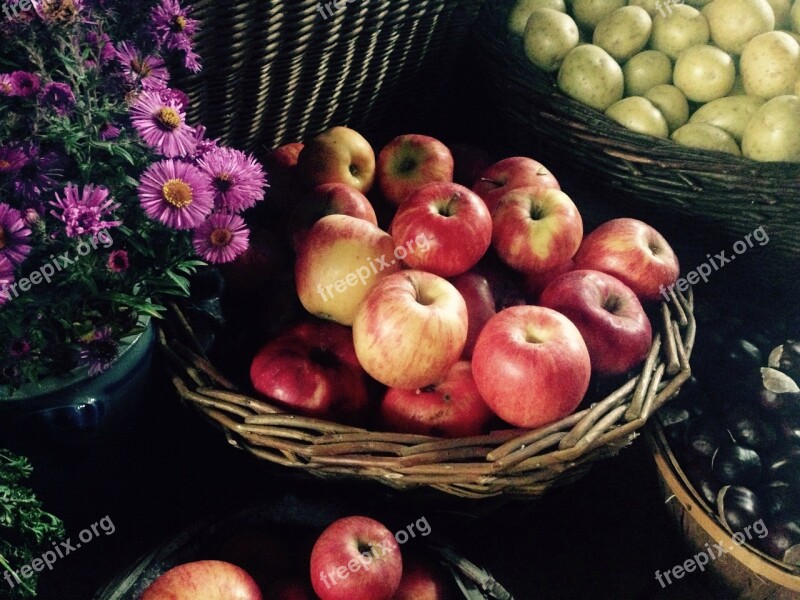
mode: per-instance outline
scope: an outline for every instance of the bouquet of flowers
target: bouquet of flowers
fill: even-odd
[[[164,297],[188,295],[189,277],[200,266],[231,261],[248,247],[249,234],[242,213],[262,200],[267,183],[262,166],[251,156],[207,138],[203,125],[186,123],[187,96],[171,86],[167,60],[194,72],[200,71],[199,57],[192,51],[192,38],[199,24],[177,0],[124,3],[104,0],[2,0],[0,20],[0,221],[0,384],[10,388],[84,367],[91,374],[101,373],[116,359],[121,339],[138,332],[141,316],[159,317]]]

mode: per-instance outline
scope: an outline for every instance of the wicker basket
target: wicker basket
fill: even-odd
[[[800,233],[800,163],[767,163],[684,147],[672,142],[631,132],[598,112],[563,95],[557,88],[554,76],[538,69],[526,59],[521,38],[508,33],[508,15],[516,0],[496,0],[486,5],[475,29],[474,61],[486,104],[493,108],[486,133],[505,149],[527,156],[540,157],[556,174],[567,173],[591,183],[604,200],[630,210],[646,211],[648,218],[673,219],[682,236],[705,240],[713,232],[721,235],[706,251],[718,251],[726,247],[716,244],[737,241],[763,224],[770,238],[769,244],[740,258],[758,282],[782,289],[797,288],[800,281]]]
[[[556,423],[534,430],[501,430],[477,437],[448,440],[417,435],[377,432],[286,413],[265,400],[238,389],[209,362],[183,313],[176,305],[158,337],[180,397],[222,428],[230,443],[266,461],[294,469],[301,469],[320,477],[356,477],[374,480],[401,490],[426,486],[460,497],[477,498],[502,495],[537,497],[553,486],[566,484],[585,474],[594,460],[615,454],[634,439],[651,414],[675,395],[690,375],[689,361],[696,333],[692,292],[688,296],[674,295],[669,303],[662,301],[653,345],[640,373],[605,398]]]
[[[204,64],[202,73],[179,80],[177,85],[190,95],[189,121],[203,123],[211,134],[240,149],[273,148],[284,143],[300,141],[335,124],[346,124],[368,135],[372,127],[392,115],[422,114],[445,85],[484,0],[349,0],[329,16],[318,0],[196,0],[193,13],[203,25],[197,37],[197,50]]]

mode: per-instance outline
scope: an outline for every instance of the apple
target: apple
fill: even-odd
[[[428,136],[416,134],[408,134],[396,137],[383,148],[378,157],[377,164],[377,175],[381,190],[385,198],[396,206],[400,205],[410,193],[427,184],[435,182],[452,182],[454,171],[454,160],[449,149],[441,141]]]
[[[562,275],[553,280],[541,294],[539,304],[557,311],[566,316],[580,331],[589,352],[592,369],[601,375],[613,375],[626,373],[644,360],[649,352],[652,342],[652,330],[650,322],[636,295],[620,280],[612,276],[598,271],[584,270],[575,270]]]
[[[243,252],[232,262],[221,264],[217,267],[225,280],[227,291],[240,295],[249,295],[257,292],[270,290],[274,286],[273,279],[291,267],[292,255],[285,247],[278,235],[269,229],[256,224],[252,226],[248,248]]]
[[[579,247],[583,236],[583,224],[579,211],[570,197],[560,190],[523,187],[511,191],[500,200],[492,215],[494,248],[501,259],[512,268],[524,272],[544,273],[561,265],[573,258]]]
[[[399,547],[392,533],[381,523],[365,516],[352,516],[337,520],[325,529],[313,546],[310,561],[310,574],[314,591],[323,600],[391,600],[398,588],[402,577],[403,563]]]
[[[479,334],[490,318],[496,314],[496,305],[490,284],[486,277],[478,273],[468,272],[452,278],[451,282],[465,300],[468,316],[468,333],[462,357],[467,359],[471,358],[475,343]]]
[[[574,258],[543,272],[530,272],[524,274],[524,286],[526,291],[534,302],[532,303],[538,303],[538,298],[550,282],[561,275],[575,269]]]
[[[291,169],[297,165],[299,156],[304,147],[304,144],[300,142],[294,142],[279,147],[272,151],[268,159],[268,162],[285,169]]]
[[[366,376],[357,359],[350,330],[334,323],[322,322],[306,322],[297,325],[263,346],[251,362],[250,377],[254,389],[292,412],[317,417],[329,417],[345,423],[359,423],[363,421],[369,401]]]
[[[575,325],[565,316],[551,309],[538,306],[517,306],[501,311],[487,323],[479,337],[473,355],[472,368],[477,387],[487,404],[500,418],[517,427],[536,428],[559,420],[571,414],[580,403],[588,388],[591,374],[590,358],[585,342]]]
[[[375,156],[372,147],[359,133],[346,127],[337,126],[328,130],[306,143],[299,156],[297,166],[300,173],[308,185],[313,187],[325,183],[345,183],[365,194],[371,189],[375,178]]]
[[[372,287],[384,277],[399,270],[401,264],[393,256],[395,247],[391,236],[366,220],[347,215],[329,215],[317,221],[308,232],[298,254],[295,266],[295,275],[297,292],[302,304],[311,314],[346,325],[351,325],[357,308]]]
[[[299,249],[309,228],[317,221],[323,217],[333,214],[343,214],[363,219],[377,226],[378,222],[374,209],[366,196],[354,188],[342,183],[329,183],[317,186],[296,206],[291,219],[290,229],[292,232],[295,249]]]
[[[618,218],[604,223],[585,237],[575,257],[576,268],[601,271],[612,275],[627,285],[643,301],[659,300],[661,293],[675,283],[680,271],[678,259],[671,247],[661,234],[648,224],[632,218]]]
[[[407,267],[428,271],[446,278],[466,272],[479,261],[491,244],[492,234],[492,218],[483,201],[466,187],[453,183],[430,183],[411,193],[398,209],[390,228],[396,248],[409,248],[403,261]],[[414,247],[415,240],[426,240],[426,248]]]
[[[481,397],[473,378],[470,362],[463,359],[452,366],[441,382],[414,390],[390,388],[383,398],[380,409],[380,423],[389,431],[451,438],[468,437],[484,433],[485,428],[494,415]]]
[[[559,183],[553,174],[542,164],[530,158],[524,157],[510,157],[502,160],[490,166],[478,176],[472,188],[484,201],[491,213],[499,201],[506,193],[520,187],[534,187],[541,191],[545,189],[560,189]]]
[[[392,600],[449,600],[452,596],[445,576],[441,568],[429,562],[424,562],[416,557],[405,562],[403,573],[399,588]]]
[[[369,375],[386,386],[407,389],[416,389],[442,381],[452,365],[458,361],[463,351],[467,334],[467,311],[465,301],[453,285],[437,275],[417,270],[405,270],[382,278],[372,289],[358,308],[353,324],[353,337],[357,356],[360,363]]]
[[[454,168],[453,181],[470,188],[474,185],[479,175],[493,163],[490,154],[482,148],[468,143],[457,143],[450,146],[450,150],[454,160]]]
[[[227,562],[212,560],[202,560],[179,565],[165,572],[149,585],[141,595],[140,600],[196,600],[200,597],[204,600],[262,600],[262,595],[254,579],[245,571],[239,567]]]
[[[494,298],[496,313],[508,307],[527,304],[525,296],[522,274],[512,269],[499,258],[493,248],[490,248],[480,262],[471,271],[486,278],[488,282]]]

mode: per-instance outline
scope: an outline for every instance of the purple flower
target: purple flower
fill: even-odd
[[[75,97],[69,85],[65,83],[51,82],[44,86],[40,98],[42,105],[53,108],[57,114],[62,116],[68,114],[75,107]]]
[[[35,97],[39,91],[40,87],[40,78],[36,74],[23,71],[16,71],[11,74],[12,95],[25,98]]]
[[[18,210],[5,203],[0,203],[0,256],[4,256],[13,264],[18,266],[22,263],[31,250],[30,242],[31,231],[27,226],[22,213]]]
[[[0,254],[0,307],[11,300],[11,293],[8,288],[15,282],[14,274],[14,269],[12,263],[4,256]]]
[[[175,99],[164,101],[158,92],[143,91],[131,108],[131,121],[144,141],[163,155],[169,158],[185,156],[195,148],[195,130],[185,124],[185,114]]]
[[[120,133],[120,129],[111,123],[105,123],[100,127],[99,134],[99,139],[106,141],[116,139]]]
[[[117,341],[113,339],[111,330],[108,326],[101,329],[96,329],[90,334],[86,336],[81,340],[82,348],[80,356],[81,361],[89,363],[89,375],[94,376],[106,371],[114,362],[118,358],[119,348]]]
[[[211,263],[224,263],[231,262],[249,247],[249,231],[243,219],[237,215],[226,213],[214,213],[195,230],[193,237],[193,245],[196,253],[205,260]]]
[[[198,227],[212,211],[214,193],[210,186],[206,177],[192,164],[181,161],[168,159],[152,164],[141,176],[138,192],[141,205],[148,216],[174,229],[192,229]]]
[[[14,86],[12,82],[11,74],[7,73],[0,73],[0,96],[12,96],[14,93]]]
[[[194,150],[191,155],[195,160],[202,159],[205,155],[218,147],[218,143],[217,139],[210,139],[205,137],[206,133],[206,128],[202,125],[195,126],[195,139],[196,145]]]
[[[9,347],[9,354],[14,357],[18,358],[27,355],[31,348],[30,344],[27,340],[20,338],[13,340]]]
[[[109,256],[107,263],[109,270],[116,273],[122,273],[128,270],[129,266],[129,260],[127,252],[124,250],[114,250]]]
[[[226,210],[238,213],[253,206],[263,198],[266,183],[265,175],[261,166],[254,158],[238,150],[227,148],[218,148],[208,153],[199,161],[198,166],[203,173],[208,177],[215,192],[215,209],[220,210]]]
[[[27,158],[23,150],[15,146],[0,146],[0,174],[13,173],[21,169],[26,164]]]
[[[66,224],[65,230],[68,237],[76,237],[88,234],[96,235],[104,229],[119,226],[122,221],[104,221],[103,218],[109,215],[121,205],[108,198],[109,190],[103,186],[85,185],[81,194],[79,193],[78,186],[70,184],[65,187],[63,200],[56,193],[56,200],[48,203],[56,209],[49,212],[54,216]]]
[[[170,50],[189,50],[191,45],[190,39],[197,31],[198,21],[188,17],[188,11],[180,6],[178,0],[161,0],[161,2],[152,9],[150,16],[152,33],[161,47]]]
[[[40,196],[58,187],[57,179],[63,174],[64,161],[62,156],[52,151],[40,156],[40,150],[35,144],[29,143],[24,147],[26,159],[16,176],[14,183],[16,192],[31,202],[41,202]]]
[[[160,97],[164,102],[168,102],[175,101],[181,110],[186,110],[189,104],[189,97],[182,90],[167,87],[159,90]]]
[[[77,21],[84,4],[79,0],[33,0],[33,5],[36,12],[41,19],[46,22],[54,22],[69,23]]]
[[[164,62],[161,58],[153,56],[143,56],[132,43],[122,42],[115,52],[115,58],[123,67],[125,75],[130,83],[141,85],[144,90],[154,90],[164,88],[169,80],[169,73]]]

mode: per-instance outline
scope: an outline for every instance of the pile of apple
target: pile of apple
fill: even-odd
[[[524,36],[525,52],[531,62],[543,71],[557,73],[558,88],[568,96],[598,110],[632,131],[672,140],[685,146],[730,153],[761,161],[800,161],[800,0],[583,0],[517,0],[508,24],[512,32]]]
[[[599,375],[624,375],[642,363],[652,344],[652,327],[643,305],[658,301],[679,275],[678,259],[664,238],[652,226],[626,217],[606,222],[584,238],[582,215],[551,172],[532,158],[512,157],[490,165],[488,160],[468,160],[458,171],[452,152],[440,141],[424,135],[403,135],[391,141],[377,156],[360,133],[337,126],[307,142],[276,150],[309,190],[293,211],[289,232],[296,246],[295,279],[297,295],[310,317],[265,343],[251,362],[250,379],[256,391],[293,413],[358,425],[376,424],[380,430],[461,438],[483,433],[498,419],[520,428],[536,428],[561,419],[575,411],[587,392],[592,371]],[[497,261],[527,285],[526,293],[505,293],[489,265]],[[373,204],[365,196],[377,181],[374,207],[387,214],[387,228],[380,229]],[[453,182],[454,173],[467,170],[480,164],[465,180],[472,188]]]
[[[166,571],[144,590],[138,600],[447,600],[452,597],[451,588],[441,568],[427,557],[418,553],[404,555],[393,534],[380,522],[366,516],[350,516],[338,520],[329,525],[316,540],[310,552],[294,542],[289,531],[274,536],[246,532],[228,542],[221,550],[224,560],[200,560],[179,565]]]

